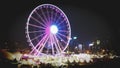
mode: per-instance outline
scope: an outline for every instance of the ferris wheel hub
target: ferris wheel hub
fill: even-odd
[[[50,32],[53,34],[56,34],[58,31],[58,29],[56,25],[52,25],[50,28]]]

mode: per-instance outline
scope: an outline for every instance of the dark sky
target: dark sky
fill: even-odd
[[[120,24],[119,17],[119,3],[117,2],[109,1],[101,1],[97,2],[93,1],[82,1],[80,2],[76,0],[18,0],[14,1],[1,1],[0,4],[0,40],[12,40],[26,42],[25,33],[25,28],[27,19],[30,13],[33,9],[39,5],[46,3],[50,3],[55,5],[59,7],[59,8],[63,10],[63,11],[67,16],[69,20],[71,25],[72,35],[73,36],[77,36],[80,43],[92,42],[90,41],[93,40],[97,37],[107,40],[105,39],[111,39],[109,40],[113,43],[111,44],[115,44],[115,45],[111,47],[115,47],[115,49],[120,49],[120,43],[119,45],[120,37],[120,29],[119,22]]]

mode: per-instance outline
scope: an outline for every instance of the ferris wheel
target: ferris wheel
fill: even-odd
[[[61,9],[54,5],[50,4],[43,4],[38,6],[30,13],[30,14],[27,21],[26,28],[26,34],[27,40],[29,43],[29,47],[30,45],[32,49],[30,53],[31,54],[35,55],[46,54],[52,54],[52,55],[64,52],[68,46],[69,42],[70,42],[71,34],[71,29],[69,21],[67,17],[63,11]]]

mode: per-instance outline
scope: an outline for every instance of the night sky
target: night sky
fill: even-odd
[[[116,49],[120,50],[120,43],[119,45],[120,37],[120,27],[119,22],[120,24],[119,17],[119,4],[118,2],[106,1],[101,1],[97,2],[93,1],[84,1],[80,2],[76,0],[17,0],[15,1],[1,1],[0,4],[0,40],[3,41],[1,40],[19,41],[27,43],[26,40],[27,40],[25,36],[25,28],[27,20],[28,17],[30,13],[33,9],[39,5],[43,4],[48,3],[58,6],[59,8],[63,10],[63,11],[67,16],[69,20],[71,25],[71,29],[72,37],[75,36],[77,36],[80,43],[86,43],[86,44],[97,38],[99,38],[105,40],[109,40],[111,43],[111,48],[112,46],[115,50]]]

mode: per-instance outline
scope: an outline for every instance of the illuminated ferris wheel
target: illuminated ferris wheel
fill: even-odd
[[[54,5],[50,4],[44,4],[40,5],[33,10],[30,14],[27,21],[26,27],[27,41],[28,41],[30,46],[32,47],[32,51],[29,53],[34,55],[47,54],[52,54],[52,55],[61,53],[65,51],[70,41],[71,35],[71,29],[69,21],[67,17],[63,11],[61,9]]]

